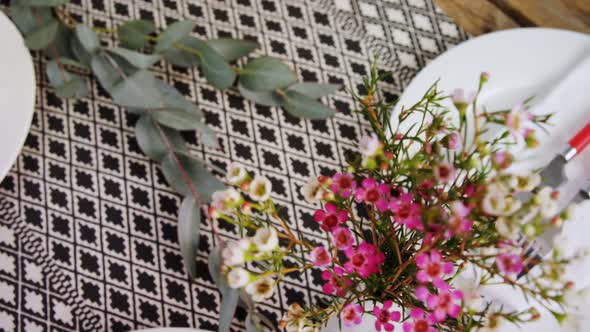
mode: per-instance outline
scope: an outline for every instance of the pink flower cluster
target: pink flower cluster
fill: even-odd
[[[364,242],[356,248],[351,247],[346,250],[345,254],[349,261],[344,264],[345,271],[350,274],[355,273],[362,278],[366,278],[372,274],[378,273],[385,259],[385,255],[379,251],[374,245]]]
[[[426,286],[420,286],[416,288],[416,298],[425,304],[431,313],[427,315],[422,311],[413,311],[411,315],[412,321],[404,323],[404,332],[431,331],[437,331],[432,325],[444,321],[448,317],[453,318],[457,318],[461,311],[461,303],[463,299],[463,292],[456,290],[452,290],[443,278],[453,272],[453,264],[450,262],[445,262],[439,252],[433,249],[428,253],[422,253],[416,257],[416,264],[419,270],[416,275],[418,281],[423,284],[431,283],[437,292],[431,293]]]

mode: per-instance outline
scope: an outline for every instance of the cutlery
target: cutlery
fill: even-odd
[[[518,277],[519,278],[525,275],[545,257],[553,248],[554,240],[561,232],[562,228],[558,228],[550,229],[546,231],[536,240],[532,244],[525,254],[525,267]],[[568,202],[567,206],[578,204],[590,199],[590,184],[586,188],[582,189]],[[559,214],[564,213],[563,209]]]
[[[569,141],[561,153],[556,156],[544,167],[540,173],[542,180],[540,185],[535,188],[532,192],[522,193],[516,195],[522,202],[528,202],[537,191],[542,188],[548,186],[556,189],[567,180],[565,173],[565,165],[572,160],[584,150],[590,143],[590,121]],[[521,236],[518,240],[523,248],[525,260],[531,257],[535,253],[540,250],[534,246],[534,242],[527,241],[525,236]],[[524,270],[519,277],[525,274],[529,270]],[[549,250],[551,244],[548,244]]]

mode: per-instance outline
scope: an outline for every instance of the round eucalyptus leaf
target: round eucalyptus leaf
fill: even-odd
[[[72,75],[69,81],[64,84],[60,86],[55,88],[55,92],[58,97],[63,98],[82,98],[88,95],[89,91],[88,85],[88,81],[86,78],[76,75]]]
[[[325,96],[329,95],[341,89],[343,85],[335,84],[311,83],[304,82],[302,83],[297,83],[288,87],[286,91],[294,91],[300,93],[309,97],[313,99],[318,99]]]
[[[31,33],[25,38],[25,43],[28,48],[32,50],[41,50],[46,48],[54,39],[56,35],[58,30],[59,24],[56,20],[52,20],[45,25],[35,30]]]
[[[75,67],[79,69],[89,69],[89,67],[82,63],[78,61],[71,59],[72,58],[58,57],[60,58],[55,58],[53,61],[60,63],[65,66]]]
[[[176,66],[187,68],[193,67],[199,64],[200,56],[198,49],[204,42],[192,36],[186,36],[181,40],[173,45],[175,46],[171,48],[164,53],[164,57],[167,61]]]
[[[200,58],[200,67],[205,77],[209,83],[218,89],[223,90],[231,86],[236,78],[236,74],[231,66],[225,61],[223,57],[212,48],[203,42],[199,49],[201,55]]]
[[[208,126],[203,122],[199,120],[197,128],[197,131],[199,138],[204,145],[215,149],[219,148],[219,143],[218,138],[215,132]]]
[[[132,20],[125,23],[118,27],[117,32],[121,46],[128,49],[139,49],[145,46],[147,38],[150,34],[156,30],[156,28],[153,22],[145,20]]]
[[[283,62],[277,59],[269,57],[261,57],[251,60],[240,72],[240,83],[246,88],[252,91],[270,91],[284,87],[295,82],[297,78],[294,72]]]
[[[114,101],[120,105],[126,107],[145,109],[162,108],[164,101],[156,86],[156,79],[152,72],[145,70],[141,70],[130,76],[124,79],[119,83],[113,86],[111,94]]]
[[[75,29],[76,38],[77,38],[84,50],[90,54],[93,54],[97,52],[100,46],[100,43],[97,35],[91,28],[87,26],[82,24],[78,24]]]
[[[156,121],[165,126],[178,130],[193,130],[199,128],[198,123],[201,123],[201,117],[196,114],[181,110],[166,110],[161,110],[152,112],[152,116]]]
[[[123,76],[113,65],[107,58],[108,55],[103,52],[100,52],[92,55],[90,65],[94,74],[97,78],[103,88],[110,93],[112,93],[114,86],[123,80]]]
[[[135,127],[136,140],[141,150],[154,161],[161,162],[162,160],[170,151],[168,146],[164,139],[167,140],[176,152],[188,153],[188,149],[184,140],[178,132],[165,127],[158,127],[150,115],[145,114],[140,117]]]
[[[89,67],[91,66],[91,64],[93,56],[85,50],[80,42],[77,38],[70,38],[70,41],[69,46],[72,53],[77,60],[82,63]]]
[[[61,98],[70,98],[74,97],[79,98],[86,96],[89,92],[87,79],[78,75],[73,74],[65,70],[62,63],[53,60],[47,63],[46,70],[50,84],[54,87],[56,95]]]
[[[211,195],[216,191],[224,189],[223,183],[219,180],[206,169],[203,164],[194,157],[186,154],[176,153],[169,153],[163,160],[161,166],[166,179],[173,188],[184,196],[193,196],[193,188],[199,196],[202,203],[209,203],[211,200]]]
[[[71,0],[19,0],[19,4],[24,6],[39,7],[53,7],[67,4]]]
[[[166,82],[156,79],[156,86],[164,100],[164,107],[168,109],[172,109],[183,110],[188,112],[193,113],[202,118],[203,114],[201,110],[199,110],[193,102],[189,100],[185,97],[175,88]]]
[[[178,226],[177,225],[179,243],[185,267],[191,278],[196,278],[197,274],[196,258],[199,246],[200,235],[201,213],[200,204],[192,197],[185,197],[179,209]]]
[[[285,110],[294,116],[304,118],[315,120],[316,119],[325,119],[335,114],[335,111],[325,106],[321,103],[296,91],[286,91],[285,94],[282,105]]]
[[[137,68],[142,69],[146,69],[150,67],[154,64],[161,59],[161,56],[156,54],[152,55],[145,54],[131,50],[117,47],[108,50],[109,53],[115,54],[124,59],[130,64]]]
[[[155,52],[162,53],[168,50],[174,46],[174,44],[180,41],[191,33],[196,23],[190,20],[182,20],[174,23],[167,27],[167,28],[159,37],[159,39],[155,47]]]
[[[253,101],[258,104],[268,106],[277,106],[281,105],[282,101],[280,97],[276,92],[272,91],[253,91],[246,89],[240,82],[238,85],[238,89],[241,95],[247,99]]]
[[[258,43],[252,41],[246,40],[226,38],[220,38],[218,39],[211,39],[206,41],[206,44],[212,48],[218,53],[223,56],[226,61],[230,62],[247,55],[259,47]]]
[[[54,39],[51,52],[46,52],[49,57],[54,58],[65,58],[72,59],[76,58],[72,50],[71,45],[72,40],[75,39],[73,31],[64,25],[60,24],[57,31],[56,35]]]
[[[12,4],[10,8],[10,16],[12,20],[19,30],[23,35],[28,35],[38,27],[38,22],[31,8],[29,7],[16,4]]]

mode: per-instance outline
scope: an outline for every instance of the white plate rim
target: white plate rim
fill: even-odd
[[[13,45],[4,45],[7,47],[16,47],[16,52],[19,52],[19,61],[22,61],[19,67],[14,69],[19,70],[18,75],[22,76],[24,84],[14,87],[14,89],[27,89],[26,93],[26,97],[21,100],[12,102],[14,107],[8,110],[10,112],[19,112],[21,115],[15,118],[14,125],[17,131],[15,136],[2,138],[9,140],[10,144],[5,151],[0,151],[4,154],[0,161],[0,181],[5,177],[16,160],[21,151],[29,132],[31,125],[35,108],[36,98],[36,89],[37,85],[33,61],[30,53],[18,29],[4,13],[0,11],[0,29],[3,39],[18,41]]]

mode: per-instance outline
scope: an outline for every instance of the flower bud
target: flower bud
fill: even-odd
[[[563,224],[563,220],[560,216],[556,216],[552,218],[550,222],[551,226],[557,229],[561,228],[561,227]]]
[[[534,307],[530,309],[531,319],[533,321],[538,320],[541,316],[539,312],[536,308],[534,308]]]
[[[480,75],[480,83],[478,84],[482,85],[488,82],[490,75],[488,72],[482,72]]]
[[[452,132],[444,137],[442,141],[443,146],[450,150],[456,150],[461,149],[461,148],[463,144],[462,139],[460,134],[456,132]]]

